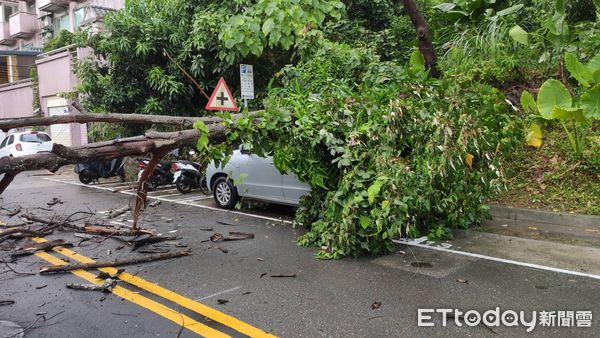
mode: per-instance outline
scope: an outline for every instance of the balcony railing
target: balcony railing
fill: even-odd
[[[37,28],[37,19],[36,14],[29,13],[23,12],[19,12],[12,15],[9,20],[10,28],[10,38],[28,38],[34,35]]]
[[[40,10],[48,12],[56,12],[65,10],[66,7],[68,7],[70,1],[68,0],[38,0],[37,3]]]
[[[10,31],[9,22],[0,22],[0,45],[13,45],[16,41],[16,40],[10,37]]]

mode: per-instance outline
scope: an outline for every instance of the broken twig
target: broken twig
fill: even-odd
[[[190,251],[182,251],[178,252],[173,252],[165,254],[149,255],[144,257],[120,260],[79,264],[73,264],[61,266],[51,266],[40,268],[40,274],[63,273],[75,270],[84,269],[91,269],[107,267],[112,267],[130,265],[168,259],[177,258],[190,255]]]

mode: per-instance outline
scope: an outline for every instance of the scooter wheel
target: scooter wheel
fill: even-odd
[[[79,175],[79,181],[83,184],[87,185],[91,183],[93,179],[92,177],[88,176],[86,172],[81,172]]]
[[[207,180],[205,174],[200,181],[200,190],[203,194],[207,195],[211,195],[211,192],[208,186]]]
[[[179,192],[183,194],[186,194],[192,192],[193,189],[191,185],[184,182],[180,179],[178,179],[176,183],[176,187]]]

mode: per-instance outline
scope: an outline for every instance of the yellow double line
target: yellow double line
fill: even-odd
[[[139,277],[123,272],[117,277],[123,281],[154,294],[231,328],[245,335],[252,337],[276,337],[237,319],[186,297],[147,281]],[[206,337],[230,337],[230,336],[214,329],[151,299],[140,295],[122,286],[113,287],[112,293],[120,297],[147,309],[191,331]],[[56,247],[54,251],[81,263],[94,263],[95,261],[66,248]],[[85,270],[74,270],[73,274],[91,283],[100,284],[105,282]],[[69,263],[45,252],[39,252],[35,255],[54,265],[65,265]],[[97,269],[113,275],[117,273],[117,269],[110,267]],[[39,243],[48,241],[41,238],[32,238]]]

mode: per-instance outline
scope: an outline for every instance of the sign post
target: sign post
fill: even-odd
[[[223,77],[221,77],[207,104],[205,108],[206,110],[227,111],[240,111]]]
[[[254,92],[253,66],[246,64],[240,64],[240,73],[241,93],[241,97],[244,101],[244,104],[247,109],[248,106],[248,100],[255,99]]]

